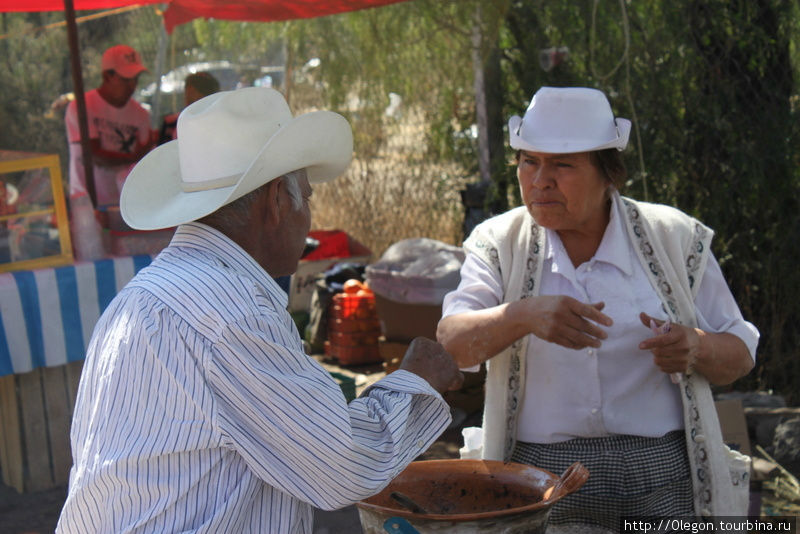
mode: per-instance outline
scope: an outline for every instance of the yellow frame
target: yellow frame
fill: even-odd
[[[55,213],[59,235],[61,254],[40,257],[32,259],[6,263],[0,263],[0,273],[21,270],[31,270],[59,266],[69,264],[74,262],[65,198],[62,183],[62,177],[59,156],[54,154],[50,155],[38,155],[6,151],[0,151],[0,155],[20,156],[18,158],[7,160],[0,160],[0,175],[32,169],[48,168],[50,176],[53,204],[52,208],[4,216],[0,216],[0,221],[10,219]]]

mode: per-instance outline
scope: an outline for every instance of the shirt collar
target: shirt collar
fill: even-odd
[[[628,244],[628,240],[618,205],[621,201],[615,193],[612,197],[612,204],[610,210],[610,219],[600,244],[593,257],[593,261],[608,263],[615,266],[628,276],[633,274],[632,252]],[[573,268],[556,230],[546,229],[546,241],[545,260],[551,260],[551,272],[565,274]]]
[[[207,254],[216,262],[232,270],[238,274],[249,278],[264,287],[271,298],[275,300],[275,304],[285,310],[288,306],[288,296],[268,273],[243,249],[239,245],[217,229],[195,221],[178,226],[169,246],[192,248]]]

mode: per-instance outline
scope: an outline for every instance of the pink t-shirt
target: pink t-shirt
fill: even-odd
[[[150,137],[150,113],[132,98],[121,109],[111,105],[100,96],[96,88],[85,94],[88,120],[89,138],[99,139],[101,147],[106,150],[122,153],[134,153],[138,144],[146,144]],[[68,105],[65,117],[67,136],[70,146],[69,187],[70,198],[87,194],[84,171],[76,102],[74,101]],[[99,166],[95,162],[94,169],[94,179],[98,205],[119,204],[119,197],[123,183],[133,165]]]

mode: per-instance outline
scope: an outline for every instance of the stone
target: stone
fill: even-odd
[[[773,451],[772,456],[779,464],[796,477],[800,477],[800,417],[794,417],[783,422],[777,425],[773,439],[772,447]]]

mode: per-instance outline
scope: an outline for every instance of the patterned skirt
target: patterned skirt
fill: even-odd
[[[579,438],[552,444],[517,443],[510,460],[544,469],[558,476],[574,462],[579,461],[589,470],[589,478],[581,489],[556,503],[551,509],[549,525],[582,525],[598,527],[619,533],[621,519],[649,517],[689,517],[694,515],[692,483],[684,431],[672,431],[661,438],[620,435],[598,438]]]

